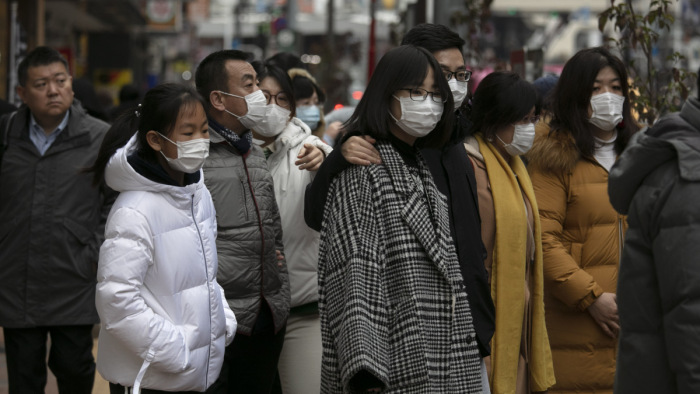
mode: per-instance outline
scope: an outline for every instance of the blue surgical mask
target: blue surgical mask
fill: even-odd
[[[298,106],[296,109],[296,117],[305,123],[312,131],[317,129],[320,121],[320,110],[317,106],[313,105],[305,105],[303,106]]]

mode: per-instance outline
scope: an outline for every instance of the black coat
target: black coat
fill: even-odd
[[[457,252],[460,269],[464,280],[480,351],[482,357],[490,355],[490,341],[495,329],[495,310],[484,264],[486,253],[481,238],[481,229],[474,171],[463,146],[461,137],[468,125],[458,121],[454,131],[455,138],[442,150],[426,149],[420,151],[427,163],[438,190],[448,198],[449,214],[451,235]],[[305,198],[305,220],[308,226],[320,232],[329,186],[335,176],[351,165],[343,157],[340,149],[335,149],[326,159],[317,173],[313,183],[307,186]],[[457,120],[463,120],[460,115]]]
[[[96,324],[98,320],[95,305],[96,270],[99,248],[104,237],[104,223],[116,193],[92,186],[92,175],[80,171],[93,164],[104,136],[109,126],[105,123],[89,116],[76,100],[71,107],[68,125],[42,157],[29,137],[29,109],[25,106],[20,108],[13,119],[0,169],[0,306],[0,327],[23,328],[43,326]]]
[[[691,98],[679,113],[661,119],[650,130],[635,135],[610,173],[608,188],[612,204],[620,213],[627,214],[629,227],[620,264],[617,297],[621,328],[618,349],[615,389],[617,394],[674,393],[700,393],[700,259],[700,129],[700,101]]]

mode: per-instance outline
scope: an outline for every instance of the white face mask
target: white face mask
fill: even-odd
[[[605,131],[612,131],[623,119],[622,113],[625,97],[609,92],[600,94],[591,97],[592,116],[589,120],[592,124]]]
[[[265,115],[261,122],[256,125],[254,129],[259,135],[266,137],[274,137],[280,134],[286,126],[290,118],[291,111],[274,104],[266,105],[266,110]]]
[[[436,102],[429,98],[422,101],[415,101],[408,97],[400,97],[392,96],[400,102],[401,112],[401,117],[398,121],[390,112],[390,116],[395,120],[397,125],[405,132],[410,135],[419,138],[428,135],[435,127],[440,120],[444,109],[444,104]]]
[[[527,124],[518,124],[514,125],[514,132],[512,142],[507,145],[497,134],[497,138],[503,143],[505,151],[512,156],[522,155],[528,152],[532,146],[535,136],[535,123],[529,123]]]
[[[456,81],[458,80],[454,77],[447,82],[450,88],[453,96],[454,102],[454,107],[455,109],[459,108],[462,104],[467,95],[468,89],[468,82]]]
[[[245,100],[247,105],[248,110],[246,114],[242,116],[237,115],[225,109],[226,112],[235,117],[238,118],[242,125],[248,129],[255,129],[256,126],[262,122],[265,116],[267,101],[262,91],[258,90],[243,97],[222,91],[218,91],[225,95],[240,98]]]
[[[185,141],[180,141],[174,142],[158,132],[158,134],[171,143],[177,146],[178,157],[173,159],[167,157],[161,149],[160,154],[165,158],[171,168],[184,173],[193,173],[200,170],[209,154],[209,139],[204,138]]]

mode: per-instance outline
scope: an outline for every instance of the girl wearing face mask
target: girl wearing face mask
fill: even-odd
[[[319,256],[319,303],[324,355],[321,392],[482,393],[481,361],[473,327],[470,309],[450,233],[448,211],[444,197],[437,189],[418,147],[440,147],[450,135],[454,116],[452,95],[438,63],[425,49],[407,45],[389,50],[379,62],[355,111],[345,126],[349,135],[367,135],[375,138],[382,164],[348,167],[332,181],[325,208]]]
[[[120,193],[109,214],[97,272],[96,306],[101,320],[97,369],[110,384],[110,392],[114,394],[149,389],[148,393],[175,392],[214,392],[224,356],[224,349],[233,339],[236,329],[236,320],[217,281],[216,218],[212,199],[203,182],[201,167],[208,154],[209,134],[203,99],[191,88],[174,84],[156,86],[145,95],[143,105],[119,118],[106,135],[92,169],[96,185],[104,179],[108,186]]]
[[[495,331],[491,344],[491,356],[486,359],[492,393],[517,393],[544,392],[554,384],[553,370],[544,310],[542,256],[538,209],[533,188],[525,166],[520,157],[530,149],[535,135],[535,126],[540,118],[536,92],[533,85],[511,72],[493,72],[481,81],[473,97],[472,118],[474,135],[467,138],[465,147],[475,169],[481,226],[481,235],[486,251],[485,264],[495,308]]]
[[[265,120],[253,129],[253,135],[263,148],[272,177],[283,230],[283,241],[291,294],[291,309],[287,322],[283,348],[278,363],[278,368],[282,391],[287,394],[319,392],[322,351],[320,321],[318,309],[317,273],[318,261],[319,233],[309,228],[304,221],[304,195],[307,185],[311,183],[318,168],[327,154],[333,149],[314,135],[306,124],[294,116],[296,107],[290,78],[283,70],[265,63],[253,62],[259,81],[259,86],[267,101]]]
[[[325,99],[325,95],[322,89],[318,85],[314,77],[309,74],[305,69],[297,68],[292,68],[288,70],[288,74],[292,81],[292,85],[296,102],[296,117],[306,124],[312,132],[312,134],[320,138],[324,138],[325,128],[324,114],[321,106]]]
[[[626,227],[625,218],[617,213],[610,204],[607,190],[608,172],[638,127],[630,112],[628,77],[623,62],[604,48],[593,48],[580,51],[566,63],[559,80],[552,93],[552,119],[538,124],[534,145],[528,156],[528,167],[538,201],[541,221],[545,276],[546,311],[557,383],[550,392],[612,393],[619,323],[615,293],[617,285],[618,267]]]

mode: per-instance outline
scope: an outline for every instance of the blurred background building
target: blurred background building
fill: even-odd
[[[91,82],[106,104],[117,105],[119,88],[131,83],[143,91],[161,82],[192,82],[197,64],[209,53],[225,47],[249,51],[258,60],[282,51],[290,51],[299,55],[327,91],[326,112],[341,105],[353,105],[359,100],[373,66],[385,51],[398,44],[404,32],[420,22],[443,23],[468,37],[469,27],[456,16],[468,7],[468,0],[0,0],[0,97],[19,105],[15,93],[17,64],[29,50],[39,45],[49,45],[61,51],[68,58],[73,76]],[[603,44],[605,38],[598,30],[598,14],[609,5],[609,0],[493,0],[486,28],[478,37],[478,52],[467,49],[469,66],[475,70],[475,86],[480,75],[502,67],[517,70],[531,80],[547,72],[558,73],[567,59],[580,49]],[[686,54],[689,69],[695,70],[700,64],[700,39],[698,35],[700,0],[681,0],[674,3],[677,20],[674,30],[661,41],[658,50],[661,56],[666,51],[679,50]]]

